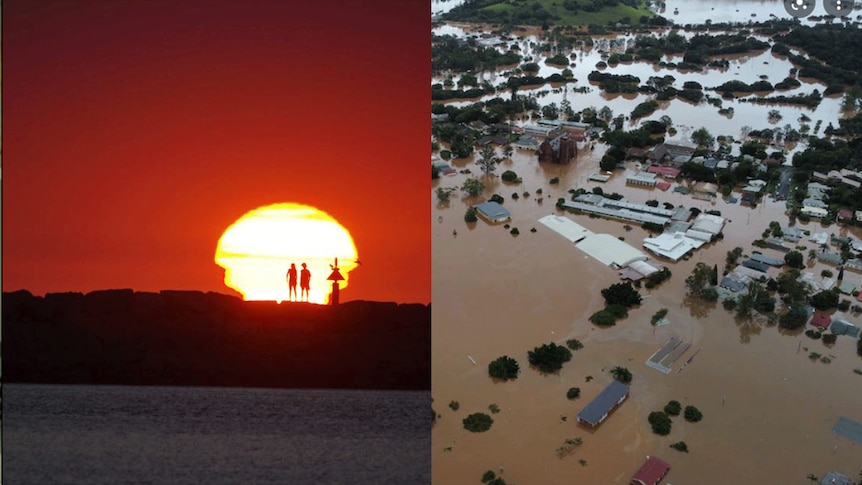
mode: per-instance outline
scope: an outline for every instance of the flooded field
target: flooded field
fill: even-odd
[[[812,129],[821,120],[823,130],[831,122],[837,127],[837,120],[843,116],[840,95],[825,96],[815,109],[797,106],[744,102],[740,98],[751,98],[755,95],[745,95],[738,99],[723,99],[720,107],[703,104],[698,106],[681,99],[660,102],[659,109],[647,117],[627,120],[626,129],[632,129],[647,120],[658,120],[663,116],[669,116],[678,130],[676,135],[667,137],[668,142],[686,142],[693,130],[703,126],[715,135],[728,135],[739,138],[743,128],[791,128],[799,130],[806,124]],[[596,37],[594,46],[585,46],[563,54],[570,55],[572,63],[569,67],[577,81],[564,86],[548,84],[518,89],[518,94],[535,97],[542,106],[569,102],[576,112],[588,107],[600,108],[607,105],[615,115],[622,114],[628,116],[637,105],[653,97],[647,94],[607,94],[586,78],[600,61],[607,61],[607,53],[622,52],[636,40],[637,34]],[[719,99],[720,94],[709,89],[732,79],[752,83],[764,79],[774,84],[789,76],[793,65],[785,56],[779,56],[767,49],[742,55],[721,56],[730,63],[727,68],[706,68],[701,72],[662,67],[646,62],[624,62],[600,70],[607,73],[639,76],[643,85],[650,76],[673,76],[677,87],[688,81],[699,82],[704,88],[704,94]],[[666,17],[680,24],[697,21],[684,13],[697,12],[701,19],[707,10],[715,23],[735,19],[742,21],[762,21],[775,16],[787,18],[780,1],[762,1],[690,2],[667,2]],[[517,45],[526,62],[536,62],[541,67],[537,75],[543,77],[562,72],[565,67],[548,65],[543,61],[559,52],[541,52],[539,46],[542,42],[534,30],[512,33],[516,40],[506,43]],[[451,35],[462,38],[482,34],[483,27],[467,24],[444,24],[432,30],[435,35]],[[796,88],[768,93],[769,96],[809,94],[816,89],[822,94],[827,86],[813,79],[800,78],[801,85]],[[488,81],[495,86],[505,82],[514,66],[507,66],[494,72],[477,73],[478,82]],[[508,91],[485,95],[480,99],[448,101],[444,104],[461,107],[498,97],[509,97]],[[431,83],[441,83],[449,77],[456,85],[461,76],[446,73],[432,77]],[[669,63],[682,62],[682,55],[667,55],[662,60]],[[769,119],[768,112],[777,109],[782,119]],[[681,35],[691,37],[697,33],[678,30]],[[728,114],[718,114],[720,108],[733,110]],[[680,15],[669,14],[678,8]],[[812,121],[802,121],[803,114]],[[750,17],[750,13],[757,13],[758,17]],[[769,40],[763,36],[756,36],[761,40]]]
[[[851,371],[862,366],[851,339],[843,337],[831,349],[801,334],[787,335],[764,323],[739,323],[721,307],[706,308],[683,299],[685,278],[699,260],[723,267],[726,252],[741,245],[749,255],[754,241],[772,219],[787,224],[783,203],[767,201],[752,209],[719,201],[714,205],[676,193],[626,187],[621,169],[602,189],[619,192],[638,203],[653,198],[676,205],[719,210],[732,221],[724,228],[725,239],[696,251],[690,260],[667,264],[674,276],[657,290],[641,290],[645,302],[614,328],[595,328],[586,318],[604,305],[599,290],[619,280],[615,271],[584,255],[561,236],[537,222],[540,217],[557,212],[553,203],[570,189],[585,186],[586,177],[598,169],[599,149],[568,165],[540,165],[532,153],[519,151],[497,170],[514,169],[524,180],[516,186],[492,179],[485,195],[502,194],[521,235],[513,236],[501,226],[480,221],[470,228],[462,219],[467,206],[480,200],[454,198],[444,207],[432,194],[433,214],[434,307],[432,384],[435,410],[441,415],[433,429],[433,483],[469,483],[480,478],[484,471],[504,469],[505,480],[515,483],[626,483],[648,453],[671,462],[670,482],[677,483],[805,483],[805,476],[836,469],[855,474],[862,465],[862,448],[830,432],[839,415],[862,420],[862,377]],[[609,368],[624,365],[634,374],[630,398],[599,428],[589,431],[574,424],[575,414],[610,382]],[[543,375],[528,366],[526,351],[548,342],[562,343],[574,337],[586,344],[557,375]],[[670,436],[653,435],[645,418],[672,399],[699,407],[704,420],[693,424],[676,417]],[[673,335],[692,345],[667,376],[643,363]],[[625,232],[622,222],[567,215],[590,230],[621,236],[639,249],[646,234],[640,227]],[[487,363],[503,354],[516,358],[523,368],[514,382],[494,383],[487,375]],[[490,432],[473,434],[463,430],[461,420],[472,412],[487,412],[491,403],[501,407]],[[571,455],[560,459],[554,451],[568,438],[581,437],[584,443]],[[670,325],[653,329],[648,320],[661,307],[669,308]],[[460,185],[467,176],[461,174],[436,180],[433,188]],[[829,364],[808,360],[809,350],[832,356]],[[569,387],[581,387],[581,398],[570,402],[565,396]],[[668,447],[673,442],[686,441],[690,450],[686,455]],[[512,200],[514,192],[530,191],[531,197]],[[696,357],[682,372],[677,369],[699,349]],[[545,200],[538,204],[535,190],[542,187]],[[860,276],[848,272],[845,278],[862,284]],[[447,407],[452,399],[460,403],[458,412]],[[559,186],[547,183],[551,177],[561,177]],[[825,266],[819,263],[809,270],[818,274]],[[471,168],[471,162],[463,159],[457,165]],[[819,231],[819,224],[809,223],[806,228]]]

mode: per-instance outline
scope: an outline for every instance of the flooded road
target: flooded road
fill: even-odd
[[[657,290],[641,290],[645,301],[614,327],[603,329],[591,325],[586,318],[604,305],[599,291],[619,280],[615,271],[584,255],[566,240],[537,221],[542,216],[557,212],[553,204],[571,188],[598,186],[585,178],[598,170],[601,147],[568,165],[540,165],[531,152],[517,150],[511,162],[503,162],[496,173],[512,168],[524,181],[518,185],[491,179],[483,199],[454,198],[446,206],[437,203],[435,187],[456,187],[468,176],[460,174],[435,180],[432,192],[434,326],[432,384],[435,410],[441,415],[433,429],[433,481],[440,484],[477,482],[485,470],[504,468],[504,478],[513,483],[626,483],[648,453],[671,462],[671,483],[804,483],[809,472],[819,476],[832,468],[855,475],[862,464],[862,448],[830,432],[840,415],[862,421],[862,377],[851,371],[862,366],[851,339],[841,336],[832,349],[801,334],[784,336],[774,325],[739,323],[719,305],[707,310],[684,299],[684,280],[699,260],[723,269],[726,252],[739,245],[750,255],[753,242],[773,219],[787,225],[783,203],[768,200],[753,209],[719,201],[714,205],[675,192],[626,187],[621,169],[602,187],[605,192],[619,192],[635,203],[653,199],[703,210],[716,209],[731,220],[724,229],[725,239],[696,251],[690,260],[667,264],[674,276]],[[609,368],[624,365],[634,374],[630,398],[594,431],[585,430],[574,423],[575,414],[610,382]],[[574,337],[586,344],[557,375],[543,375],[528,366],[526,351],[548,342],[562,343]],[[479,202],[495,192],[503,196],[521,235],[513,236],[501,226],[480,221],[469,228],[462,218],[468,204]],[[697,424],[674,418],[671,434],[663,438],[652,433],[646,419],[651,411],[660,410],[671,399],[699,407],[705,418]],[[691,345],[668,376],[645,366],[644,362],[673,335]],[[567,215],[590,230],[621,236],[639,249],[646,234],[639,226],[626,231],[622,222]],[[521,365],[521,376],[513,382],[495,383],[487,376],[487,363],[503,354],[516,358]],[[501,407],[489,432],[473,434],[463,429],[461,420],[472,412],[487,412],[491,403]],[[554,452],[567,438],[582,437],[583,445],[562,459]],[[652,329],[649,317],[665,306],[671,325]],[[690,450],[686,455],[668,447],[673,442],[686,441]],[[831,356],[831,364],[808,359],[809,351]],[[581,387],[581,397],[571,402],[565,398],[569,387]],[[861,276],[847,271],[846,279],[862,284]],[[809,222],[805,229],[838,231]],[[478,171],[468,159],[453,164]],[[702,349],[682,372],[677,369],[698,350]],[[808,270],[818,274],[827,267],[820,263]],[[510,194],[526,192],[531,196],[513,200]],[[460,403],[458,412],[447,407],[452,399]],[[537,188],[542,188],[544,201],[537,203]],[[548,184],[551,177],[560,177],[560,185]],[[778,258],[777,251],[763,250]]]

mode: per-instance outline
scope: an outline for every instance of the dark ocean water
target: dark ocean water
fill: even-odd
[[[223,388],[39,385],[3,384],[2,479],[3,485],[30,484],[389,484],[429,484],[431,475],[430,392],[342,390],[286,390]]]

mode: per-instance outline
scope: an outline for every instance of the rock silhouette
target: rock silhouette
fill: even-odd
[[[2,331],[3,378],[5,382],[153,385],[231,386],[244,387],[404,389],[430,390],[430,305],[387,302],[353,301],[334,306],[267,302],[247,302],[229,295],[191,291],[134,292],[130,288],[79,293],[52,293],[39,298],[24,290],[3,294]]]

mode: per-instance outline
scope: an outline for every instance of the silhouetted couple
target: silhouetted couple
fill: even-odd
[[[308,301],[308,297],[310,286],[310,280],[311,274],[307,267],[306,263],[301,263],[302,269],[300,273],[300,284],[302,301]],[[292,262],[290,268],[287,273],[287,277],[289,286],[289,300],[296,301],[297,270],[295,264]]]

